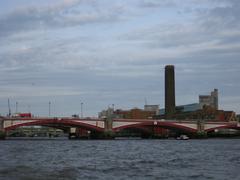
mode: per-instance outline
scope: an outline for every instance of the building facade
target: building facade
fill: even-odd
[[[109,116],[111,116],[113,118],[133,119],[152,119],[158,112],[159,114],[159,106],[157,105],[146,105],[148,106],[143,107],[147,109],[143,109],[135,108],[129,110],[125,110],[119,109],[114,110],[111,108],[106,109],[108,110],[104,110],[99,113],[98,112],[98,117],[101,118],[105,118]]]
[[[203,106],[209,106],[216,109],[217,111],[218,109],[218,89],[213,89],[215,90],[211,92],[210,95],[199,95],[199,104],[201,109],[203,109]]]
[[[128,110],[123,110],[117,109],[114,113],[115,116],[119,118],[130,119],[152,119],[152,117],[156,115],[156,111],[152,111],[144,110],[136,108]]]
[[[159,105],[144,105],[144,111],[151,111],[156,112],[156,115],[159,115]]]

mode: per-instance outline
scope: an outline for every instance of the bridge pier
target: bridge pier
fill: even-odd
[[[6,133],[4,129],[4,122],[1,118],[0,120],[0,140],[2,140],[6,138]]]
[[[197,133],[196,137],[199,138],[206,138],[207,136],[207,132],[205,130],[205,121],[203,120],[198,120],[197,123]]]
[[[108,109],[108,113],[107,116],[104,120],[104,138],[107,139],[112,139],[116,136],[115,135],[113,131],[113,127],[112,129],[113,125],[113,119],[112,115]]]
[[[76,129],[77,128],[71,127],[69,128],[68,137],[70,139],[76,139],[77,138]]]
[[[75,127],[77,128],[72,127],[72,129],[71,127],[68,133],[70,135],[68,136],[70,140],[71,139],[89,139],[89,135],[88,133],[89,131],[85,129],[79,128]]]

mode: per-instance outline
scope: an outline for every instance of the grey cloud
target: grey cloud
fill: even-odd
[[[0,37],[4,37],[6,35],[10,35],[19,32],[29,31],[33,30],[51,28],[68,27],[82,25],[90,23],[113,22],[119,20],[119,14],[122,14],[123,8],[116,6],[109,7],[109,9],[105,11],[98,7],[95,1],[65,1],[65,3],[61,3],[54,6],[48,7],[28,7],[17,9],[13,12],[6,15],[0,16]],[[76,10],[75,11],[76,7],[80,8],[80,6],[89,6],[89,11],[82,11]]]
[[[71,36],[67,36],[60,38],[61,34],[56,36],[54,34],[47,32],[49,33],[33,33],[28,36],[32,38],[21,39],[22,35],[13,37],[9,37],[5,40],[0,43],[5,48],[0,50],[0,61],[1,71],[7,72],[16,71],[22,72],[31,70],[31,69],[47,71],[54,70],[65,70],[70,69],[74,71],[74,69],[79,70],[87,69],[90,66],[98,66],[99,57],[92,53],[97,51],[97,47],[92,44],[97,42],[96,37],[94,40],[88,36],[79,35],[74,34],[74,38]]]
[[[192,44],[197,44],[201,42],[205,39],[207,35],[203,33],[200,29],[196,28],[194,28],[194,24],[189,24],[185,25],[179,24],[175,24],[173,25],[158,25],[154,27],[142,30],[143,31],[134,32],[130,34],[126,35],[126,39],[140,42],[141,44],[141,41],[152,48],[155,47],[160,47],[167,48],[169,47],[184,46]],[[196,36],[196,33],[198,33],[198,36]]]
[[[145,0],[140,2],[140,7],[149,8],[165,7],[174,7],[176,6],[176,2],[173,0],[160,0],[162,1],[156,0]]]
[[[200,18],[198,19],[202,25],[202,27],[204,27],[206,31],[212,32],[221,30],[231,29],[235,29],[240,27],[240,10],[239,12],[240,6],[240,1],[236,0],[230,0],[228,1],[224,1],[226,4],[223,6],[217,6],[207,11],[208,12],[200,13],[199,16]]]
[[[177,22],[171,23],[172,22],[156,25],[154,27],[142,29],[140,30],[138,29],[122,36],[120,39],[132,42],[135,42],[143,47],[147,47],[152,50],[153,48],[167,52],[171,53],[182,52],[182,55],[191,56],[197,56],[201,54],[202,56],[222,54],[239,54],[239,50],[240,45],[239,38],[239,23],[240,15],[239,8],[240,2],[235,0],[227,1],[211,1],[212,5],[207,9],[203,6],[204,11],[195,10],[195,16],[196,17],[187,22],[175,23]],[[209,1],[202,1],[200,2],[206,5],[204,6],[209,5]],[[194,2],[193,0],[189,0],[189,2]],[[157,0],[152,2],[158,2]],[[174,0],[169,2],[175,2]]]
[[[210,8],[212,4],[213,5],[219,5],[225,3],[226,3],[227,0],[200,0],[202,1],[196,0],[184,0],[184,2],[180,0],[142,0],[144,1],[139,1],[139,3],[140,7],[147,8],[178,8],[176,9],[180,12],[187,12],[185,13],[196,11],[205,12],[200,7],[207,4]],[[194,5],[194,9],[193,7]]]

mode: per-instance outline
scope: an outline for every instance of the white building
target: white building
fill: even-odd
[[[161,114],[159,112],[159,105],[144,105],[144,110],[147,111],[152,111],[156,112],[156,116],[157,115]]]
[[[214,91],[212,91],[210,95],[199,95],[199,102],[200,108],[203,108],[204,104],[205,105],[215,108],[217,111],[218,107],[218,89],[214,89]]]

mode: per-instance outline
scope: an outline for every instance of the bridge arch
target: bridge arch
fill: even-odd
[[[158,122],[157,126],[168,129],[175,131],[181,131],[187,133],[196,133],[197,131],[197,129],[191,128],[183,125],[177,124],[179,123],[167,122]]]
[[[192,128],[177,124],[178,123],[166,122],[162,122],[156,121],[156,125],[153,121],[148,121],[150,122],[137,122],[134,124],[125,125],[121,126],[118,127],[113,129],[114,131],[118,131],[129,128],[146,129],[146,128],[159,127],[171,130],[178,131],[180,130],[181,131],[188,133],[196,133],[197,131],[197,130]]]
[[[113,128],[113,131],[117,133],[124,132],[122,131],[128,130],[132,130],[138,132],[136,131],[147,134],[151,134],[152,132],[149,127],[151,126],[144,126],[140,124],[141,125],[137,124],[138,125],[133,124],[135,125],[128,125],[122,126],[118,128]]]
[[[206,130],[205,131],[209,133],[215,131],[215,130],[224,129],[231,129],[240,130],[240,126],[238,126],[235,124],[231,124],[229,125],[224,125],[212,128],[210,128]]]
[[[93,125],[77,121],[73,120],[66,120],[62,119],[60,120],[56,119],[53,119],[49,120],[37,120],[29,122],[25,122],[17,124],[4,128],[6,132],[7,131],[13,130],[20,127],[29,126],[39,126],[56,127],[56,128],[60,127],[60,130],[62,126],[67,127],[77,127],[92,131],[99,132],[103,132],[104,130],[104,129]]]

